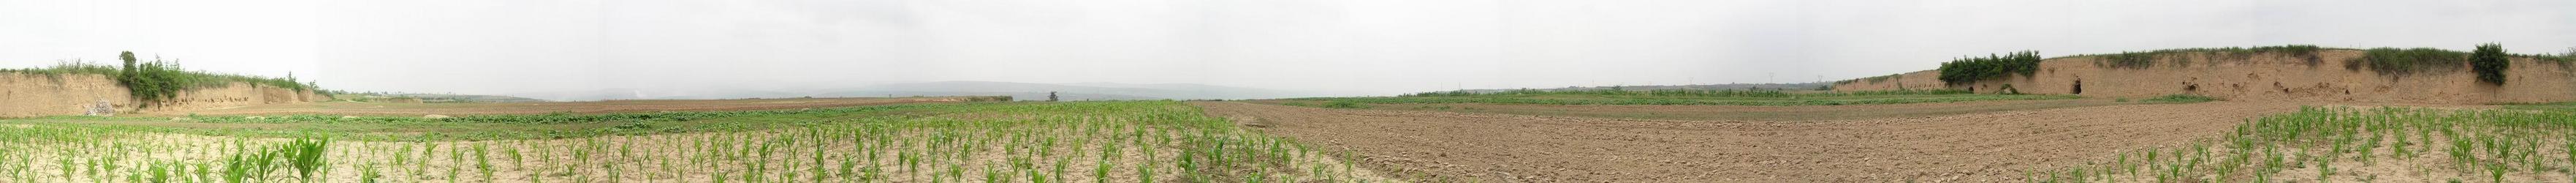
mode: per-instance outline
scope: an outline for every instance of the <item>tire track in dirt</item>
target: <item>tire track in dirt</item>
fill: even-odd
[[[1364,163],[1382,172],[1406,175],[1415,172],[1467,181],[1504,182],[1870,182],[1901,181],[1946,182],[1989,182],[2022,179],[2021,171],[2072,165],[2105,157],[2119,150],[2180,144],[2225,132],[2244,119],[2295,111],[2298,104],[2225,102],[2184,104],[2126,105],[1993,112],[1943,116],[1802,122],[1750,122],[1610,119],[1413,111],[1327,109],[1230,102],[1194,102],[1210,114],[1265,125],[1259,129],[1359,155]]]

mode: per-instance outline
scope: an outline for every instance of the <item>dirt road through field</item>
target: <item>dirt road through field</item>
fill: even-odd
[[[2298,110],[2298,104],[2227,102],[2100,106],[1993,112],[1942,116],[1799,122],[1751,122],[1611,119],[1415,111],[1329,109],[1231,102],[1196,102],[1212,115],[1260,125],[1266,131],[1357,154],[1380,171],[1402,175],[1416,172],[1468,181],[1503,182],[1989,182],[2011,180],[2024,176],[2021,171],[2070,165],[2110,155],[2122,149],[2183,144],[2187,141],[2226,132],[2243,119]]]

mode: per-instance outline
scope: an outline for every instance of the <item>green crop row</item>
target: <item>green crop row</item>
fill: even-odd
[[[0,120],[0,146],[0,182],[672,182],[1381,182],[1393,179],[1346,163],[1346,155],[1315,148],[1291,138],[1272,136],[1239,128],[1227,119],[1208,116],[1195,107],[1171,101],[1126,101],[1118,102],[984,103],[909,106],[893,109],[909,115],[855,111],[848,113],[867,117],[773,113],[747,113],[713,120],[745,120],[725,123],[803,122],[795,125],[727,131],[676,132],[551,139],[384,141],[355,138],[381,132],[305,133],[302,139],[170,133],[170,128],[78,125],[24,120],[83,120],[65,118]],[[322,124],[313,122],[261,122],[253,123],[203,123],[216,125]]]
[[[2127,150],[2115,156],[2102,158],[2081,166],[2028,172],[2029,180],[2036,182],[2336,182],[2340,181],[2441,182],[2528,182],[2576,177],[2561,170],[2576,168],[2576,138],[2576,110],[2485,110],[2451,109],[2304,107],[2297,112],[2248,120],[2220,137],[2193,142],[2188,145]],[[2413,179],[2383,180],[2382,175]]]

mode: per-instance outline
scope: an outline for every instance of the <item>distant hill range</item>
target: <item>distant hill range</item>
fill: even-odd
[[[1325,93],[1194,84],[1072,83],[1060,84],[972,81],[944,81],[937,82],[885,84],[847,88],[817,89],[792,91],[738,89],[665,90],[609,89],[589,91],[509,94],[515,96],[561,101],[623,100],[646,99],[729,99],[752,98],[837,97],[898,97],[921,96],[1010,96],[1021,101],[1045,100],[1049,92],[1055,92],[1059,100],[1070,101],[1094,100],[1217,99],[1255,99],[1329,96]]]
[[[1498,92],[1529,89],[1530,90],[1557,91],[1608,90],[1612,89],[1627,90],[1670,90],[1677,89],[1700,90],[1785,90],[1789,91],[1808,90],[1828,90],[1831,83],[1818,82],[1814,83],[1772,83],[1750,84],[1715,84],[1693,85],[1652,85],[1630,86],[1610,86],[1588,87],[1573,86],[1569,87],[1536,89],[1532,88],[1512,89],[1470,89],[1465,91],[1483,93]]]

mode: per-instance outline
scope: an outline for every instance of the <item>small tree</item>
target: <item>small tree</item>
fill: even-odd
[[[134,55],[131,51],[124,51],[120,53],[119,59],[123,62],[123,67],[120,68],[121,76],[129,76],[135,74],[136,64],[136,59]]]
[[[2478,81],[2493,84],[2499,85],[2503,84],[2506,79],[2504,73],[2510,66],[2508,56],[2504,51],[2499,44],[2492,43],[2477,45],[2471,56],[2470,63],[2474,72],[2477,74]]]

